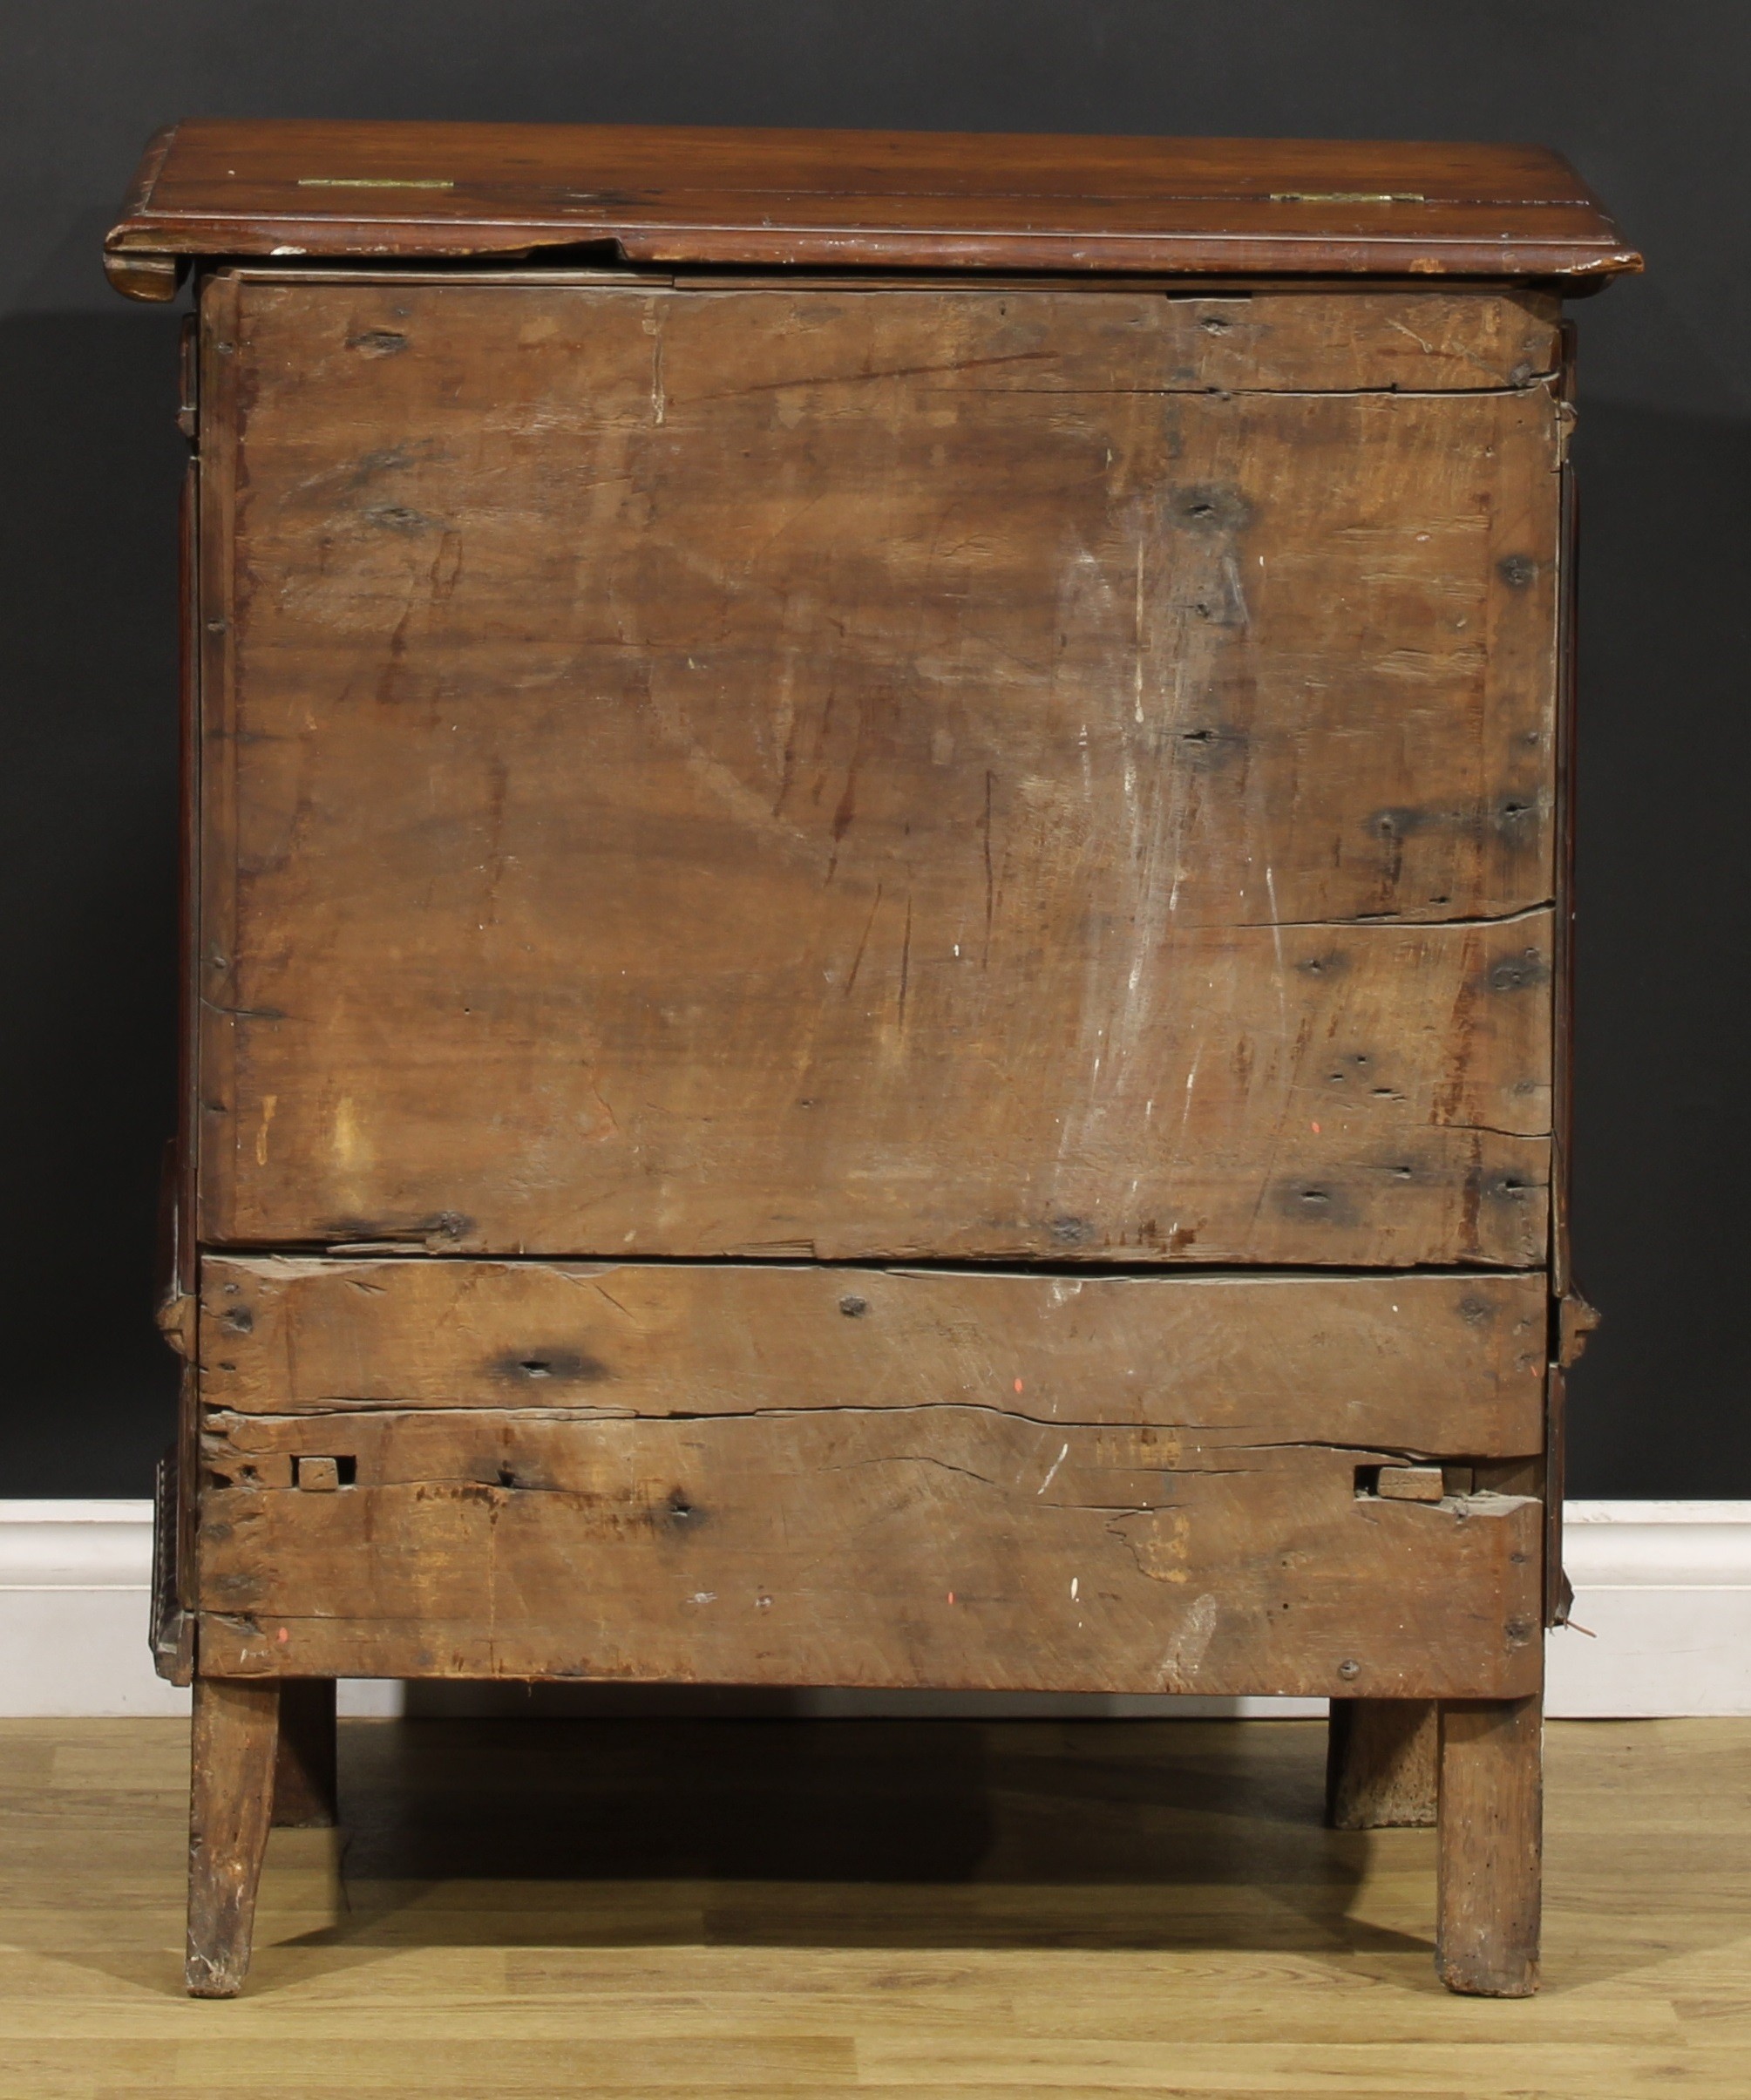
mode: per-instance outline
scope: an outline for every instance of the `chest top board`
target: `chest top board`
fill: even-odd
[[[1639,265],[1587,188],[1556,155],[1521,146],[198,121],[155,140],[105,256],[119,289],[166,300],[187,280],[185,1098],[164,1322],[189,1361],[183,1436],[161,1515],[160,1665],[197,1686],[215,1764],[271,1756],[279,1689],[352,1675],[1123,1692],[1305,1693],[1344,1702],[1339,1795],[1388,1714],[1454,1714],[1442,1970],[1461,1988],[1529,1988],[1525,1842],[1544,1620],[1559,1612],[1561,1368],[1586,1319],[1566,1273],[1573,336],[1561,303]],[[206,1883],[196,1988],[234,1988],[246,1933]],[[1462,1826],[1521,1833],[1467,1864]],[[197,1819],[240,1786],[197,1774]]]

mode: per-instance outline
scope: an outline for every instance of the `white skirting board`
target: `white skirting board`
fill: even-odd
[[[1751,1501],[1577,1501],[1567,1505],[1565,1561],[1575,1589],[1574,1624],[1550,1638],[1548,1710],[1555,1718],[1751,1715]],[[154,1675],[146,1647],[152,1529],[149,1501],[0,1500],[0,1716],[167,1716],[187,1711],[189,1696]],[[825,1717],[856,1715],[1306,1715],[1323,1711],[1322,1702],[1272,1699],[1023,1697],[827,1691],[773,1695],[711,1694],[711,1709]],[[588,1688],[539,1688],[534,1698],[517,1687],[456,1685],[417,1687],[363,1680],[342,1685],[342,1711],[357,1715],[487,1712],[598,1710]]]

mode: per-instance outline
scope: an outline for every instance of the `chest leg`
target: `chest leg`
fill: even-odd
[[[1542,1699],[1537,1696],[1513,1700],[1441,1702],[1436,1970],[1449,1988],[1463,1995],[1530,1996],[1537,1988],[1540,1923],[1542,1816]]]
[[[1432,1825],[1435,1821],[1437,1780],[1437,1709],[1434,1701],[1360,1699],[1332,1701],[1327,1748],[1327,1820],[1329,1828],[1346,1830]]]
[[[336,1820],[336,1682],[331,1679],[286,1679],[282,1684],[278,1746],[274,1784],[273,1822],[276,1826],[295,1828],[331,1827]]]
[[[272,1812],[281,1695],[278,1683],[196,1677],[193,1686],[187,1982],[191,1995],[223,1998],[236,1995],[248,1970],[258,1881]]]

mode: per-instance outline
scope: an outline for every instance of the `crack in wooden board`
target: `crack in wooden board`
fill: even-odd
[[[232,434],[202,459],[209,515],[248,489],[210,575],[204,1234],[257,1244],[409,1238],[455,1252],[721,1254],[1532,1265],[1547,1238],[1557,404],[1525,375],[1549,367],[1548,308],[1490,295],[1361,294],[1191,302],[1138,293],[752,291],[246,282],[210,300],[207,409]],[[1225,391],[1241,370],[1305,391]]]

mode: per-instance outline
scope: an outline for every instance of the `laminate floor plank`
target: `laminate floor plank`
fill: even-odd
[[[1341,1833],[1320,1827],[1323,1732],[1313,1723],[609,1719],[344,1723],[340,1829],[275,1832],[263,1878],[255,1967],[241,2000],[198,2003],[180,1992],[187,1728],[172,1721],[0,1721],[0,2084],[8,2100],[329,2100],[380,2093],[452,2100],[697,2092],[727,2099],[879,2094],[916,2100],[1100,2100],[1108,2094],[1298,2100],[1338,2096],[1740,2098],[1751,2060],[1751,1721],[1553,1724],[1548,1732],[1549,1845],[1544,1993],[1520,2003],[1451,1998],[1432,1973],[1434,1833],[1416,1829]]]

